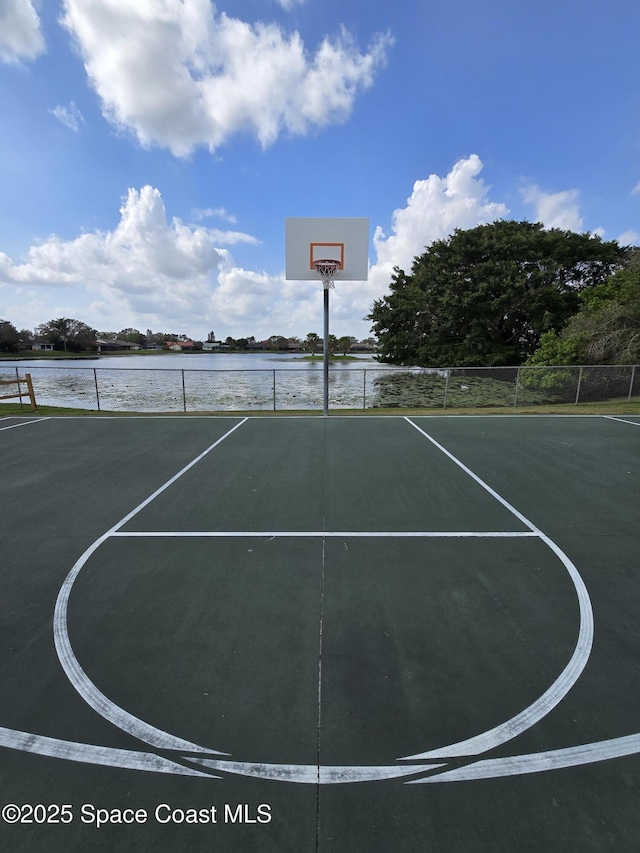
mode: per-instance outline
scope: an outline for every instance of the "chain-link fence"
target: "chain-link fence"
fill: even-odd
[[[40,405],[114,412],[218,412],[323,410],[323,372],[320,366],[299,369],[225,370],[74,367],[45,365],[27,368],[33,380],[37,400]],[[329,408],[335,410],[388,408],[425,409],[512,407],[634,399],[640,397],[640,370],[635,366],[598,366],[466,368],[395,368],[379,367],[331,369],[329,375]],[[24,375],[25,369],[0,362],[0,379],[13,379]]]

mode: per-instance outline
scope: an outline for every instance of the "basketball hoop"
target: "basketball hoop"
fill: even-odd
[[[332,289],[335,287],[334,280],[335,276],[341,265],[338,260],[328,259],[322,259],[314,262],[313,266],[319,275],[322,281],[324,290]]]

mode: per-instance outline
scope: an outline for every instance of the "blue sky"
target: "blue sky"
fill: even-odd
[[[640,5],[634,0],[536,0],[407,0],[403,3],[319,0],[141,0],[0,0],[0,316],[25,329],[63,315],[79,319],[104,332],[134,327],[204,337],[298,335],[321,331],[322,300],[319,285],[284,280],[284,219],[288,216],[354,216],[370,218],[369,282],[340,283],[332,293],[331,332],[364,338],[371,327],[364,317],[387,288],[394,265],[407,269],[427,244],[454,231],[501,218],[525,219],[640,245]]]

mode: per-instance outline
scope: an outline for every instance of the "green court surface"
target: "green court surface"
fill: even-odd
[[[1,520],[0,538],[0,851],[279,851],[295,853],[430,851],[637,851],[640,837],[640,417],[571,417],[37,418],[0,419]]]

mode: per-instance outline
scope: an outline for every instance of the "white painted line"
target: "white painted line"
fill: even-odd
[[[324,606],[326,573],[326,540],[322,539],[322,546],[321,574],[320,583],[320,594],[318,642],[318,662],[317,715],[316,742],[316,779],[318,786],[321,782],[320,775],[320,766],[322,723],[322,674],[323,652]],[[323,509],[323,526],[325,521]],[[324,491],[324,481],[323,483],[323,493]]]
[[[558,678],[534,703],[512,718],[493,728],[478,735],[444,747],[408,756],[399,760],[413,761],[417,760],[479,754],[508,741],[525,731],[549,713],[567,694],[579,678],[587,662],[592,648],[594,631],[593,613],[588,592],[579,572],[568,557],[558,546],[452,454],[406,417],[407,421],[497,500],[540,537],[562,562],[570,575],[577,595],[580,613],[580,627],[575,650],[569,662]]]
[[[412,418],[441,420],[442,419],[462,419],[466,420],[491,419],[510,419],[516,421],[526,419],[552,419],[569,418],[574,419],[583,418],[601,418],[602,414],[528,414],[520,413],[500,414],[412,414]],[[324,415],[299,415],[287,414],[287,410],[282,410],[276,415],[269,411],[265,411],[247,416],[251,420],[287,420],[300,419],[304,420],[319,419],[326,419]],[[408,415],[395,414],[391,415],[357,414],[337,414],[337,410],[331,410],[328,420],[332,421],[339,420],[353,420],[360,419],[367,420],[378,419],[390,421],[409,418]]]
[[[108,531],[107,535],[116,532],[137,514],[193,467],[197,464],[236,430],[249,419],[245,418],[235,425],[222,436],[207,448],[202,453],[189,463],[170,479],[165,483]]]
[[[184,422],[188,421],[205,419],[206,420],[226,420],[230,419],[239,420],[244,416],[230,414],[228,415],[189,415],[185,417],[181,411],[174,414],[161,416],[157,415],[103,415],[95,414],[76,416],[70,415],[66,416],[62,415],[58,415],[50,416],[51,419],[59,420],[64,419],[85,423],[98,420],[112,421],[121,420],[154,420],[159,419],[180,420]]]
[[[406,784],[414,784],[477,780],[542,772],[583,765],[640,753],[640,733],[624,737],[573,747],[531,754],[484,760],[429,777],[410,781]]]
[[[73,585],[79,573],[89,558],[101,545],[108,538],[202,459],[244,423],[244,419],[227,432],[152,494],[91,545],[78,560],[69,573],[59,592],[54,613],[54,641],[60,662],[71,683],[81,696],[95,711],[118,727],[142,741],[164,749],[175,749],[199,752],[225,754],[190,742],[152,726],[121,708],[104,695],[89,678],[80,665],[73,651],[68,632],[68,603]]]
[[[288,764],[272,764],[192,758],[195,763],[220,771],[240,775],[276,781],[284,781],[311,784],[329,784],[374,781],[405,777],[443,766],[442,764],[395,765],[371,766],[319,766],[315,764],[300,765]]]
[[[460,414],[448,415],[443,414],[437,415],[411,415],[412,418],[421,418],[438,419],[445,418],[475,420],[483,418],[494,419],[504,418],[513,420],[534,419],[572,419],[601,418],[602,414],[564,414],[560,413],[554,414],[526,414],[522,413],[502,414],[494,413],[496,414],[468,414],[464,415]],[[410,416],[394,416],[408,419]]]
[[[62,585],[58,597],[54,613],[54,640],[59,660],[67,676],[74,687],[82,697],[96,712],[119,728],[131,734],[140,740],[162,749],[175,749],[193,751],[211,751],[189,741],[173,736],[143,721],[116,705],[96,687],[83,670],[74,654],[68,632],[67,616],[68,610],[68,602],[72,587],[79,573],[89,558],[109,536],[108,532],[94,542],[76,563]]]
[[[539,532],[536,527],[508,502],[444,447],[407,417],[404,419],[459,467],[469,476],[515,516],[526,526],[531,530],[537,533]]]
[[[627,420],[620,417],[614,416],[603,416],[607,419],[608,419],[636,426],[640,426],[640,422],[632,421]]]
[[[90,556],[111,536],[219,537],[223,536],[272,538],[277,536],[342,537],[397,536],[458,537],[540,537],[565,565],[575,586],[580,606],[580,631],[576,649],[567,667],[546,693],[522,713],[492,730],[457,744],[400,760],[406,761],[428,757],[477,754],[510,739],[533,725],[561,701],[580,675],[589,656],[593,635],[593,618],[588,593],[576,568],[558,546],[456,458],[407,418],[409,422],[524,524],[529,531],[499,532],[441,532],[433,531],[399,532],[253,531],[124,532],[119,529],[248,419],[244,419],[230,430],[91,545],[70,572],[59,594],[54,619],[54,635],[60,660],[71,682],[85,700],[108,720],[142,740],[165,748],[220,755],[226,754],[190,743],[153,727],[118,707],[100,692],[84,673],[73,653],[68,634],[67,611],[70,592],[77,575]],[[443,762],[371,766],[335,766],[268,764],[182,755],[182,759],[219,771],[258,778],[314,784],[348,783],[415,776],[444,766]],[[640,752],[640,734],[604,742],[537,754],[482,761],[407,783],[447,781],[514,775],[588,763]],[[136,752],[63,741],[0,728],[0,745],[71,760],[129,768],[190,775],[205,775],[152,753]]]
[[[526,531],[504,532],[500,531],[492,532],[483,531],[479,532],[401,531],[292,531],[119,531],[110,534],[110,537],[133,538],[245,538],[375,538],[379,537],[396,538],[539,538],[539,533]]]
[[[90,764],[146,771],[167,773],[179,775],[217,778],[179,764],[155,754],[67,741],[18,731],[0,727],[0,746],[61,759]]]
[[[51,419],[50,417],[43,417],[38,419],[33,420],[0,428],[0,431],[3,431],[7,430],[37,423]]]

